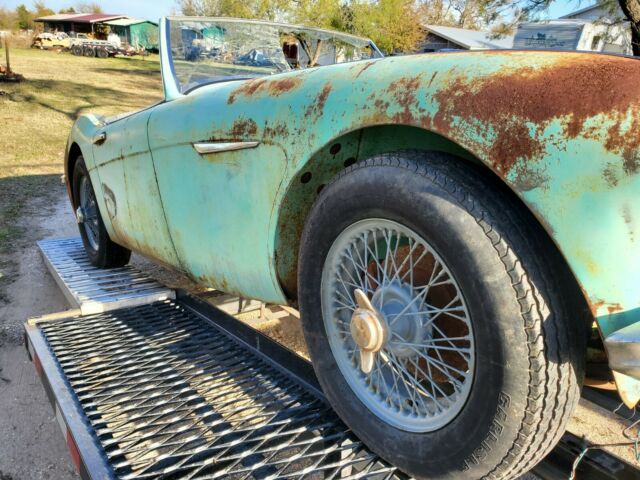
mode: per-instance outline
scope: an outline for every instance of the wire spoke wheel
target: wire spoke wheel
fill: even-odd
[[[470,316],[458,284],[438,253],[422,238],[409,228],[390,220],[376,218],[359,221],[346,228],[335,240],[325,260],[322,276],[321,297],[323,318],[331,349],[340,370],[359,399],[384,422],[403,430],[413,432],[429,432],[443,427],[456,417],[468,398],[474,375],[474,340]]]

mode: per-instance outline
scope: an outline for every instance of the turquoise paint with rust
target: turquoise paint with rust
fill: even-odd
[[[287,301],[278,272],[277,246],[280,226],[288,220],[280,214],[291,215],[292,223],[305,221],[290,206],[283,212],[288,193],[297,187],[309,161],[350,132],[400,125],[422,130],[443,144],[454,145],[466,157],[484,164],[504,180],[534,213],[563,254],[592,305],[604,331],[610,314],[620,311],[637,312],[640,305],[639,195],[640,191],[640,133],[640,88],[628,85],[640,76],[640,60],[582,53],[505,51],[454,53],[399,57],[314,68],[245,81],[231,81],[204,86],[186,95],[178,95],[170,77],[164,75],[168,101],[150,110],[146,172],[155,171],[159,195],[149,195],[149,201],[161,202],[179,266],[202,283],[227,291],[280,304]],[[192,142],[258,141],[257,148],[201,156],[193,149]],[[351,149],[356,156],[372,149],[370,136],[356,136]],[[640,320],[636,315],[627,315],[628,323]],[[290,251],[296,250],[295,239],[290,239]],[[110,232],[118,229],[116,218]]]

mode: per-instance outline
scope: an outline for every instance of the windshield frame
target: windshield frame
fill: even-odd
[[[169,101],[183,96],[200,87],[216,83],[246,81],[248,78],[235,78],[231,76],[227,78],[214,78],[210,81],[183,91],[177,76],[171,53],[171,21],[204,21],[248,24],[297,29],[311,31],[349,41],[366,42],[379,59],[384,57],[373,41],[367,38],[330,30],[296,24],[249,19],[226,17],[186,16],[167,16],[160,19],[159,26],[161,74],[165,99]],[[268,76],[279,75],[279,72]],[[258,75],[250,78],[258,78]]]

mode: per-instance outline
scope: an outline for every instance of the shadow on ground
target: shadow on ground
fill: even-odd
[[[134,74],[137,78],[135,83],[137,91],[126,91],[83,83],[55,80],[27,80],[21,83],[21,87],[14,92],[7,93],[6,97],[11,101],[35,104],[67,116],[70,120],[75,120],[79,114],[102,107],[107,107],[111,110],[118,111],[125,111],[139,108],[140,104],[151,104],[157,102],[160,95],[139,93],[145,91],[154,91],[158,86],[158,80],[152,75],[139,75]],[[75,99],[72,103],[75,107],[70,107],[69,98]],[[133,73],[127,69],[128,74]],[[35,93],[24,93],[26,91]]]

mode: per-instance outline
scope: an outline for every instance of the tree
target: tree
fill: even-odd
[[[76,13],[76,11],[74,7],[69,7],[67,8],[61,8],[59,11],[60,14],[64,14],[66,13],[70,14],[72,13]]]
[[[180,11],[185,15],[192,16],[220,16],[269,20],[275,20],[279,18],[288,3],[286,0],[179,0]]]
[[[381,50],[387,53],[414,51],[418,43],[423,37],[423,31],[417,6],[412,0],[377,0],[372,2],[365,0],[361,0],[352,4],[354,33],[371,38]]]
[[[624,14],[629,21],[631,25],[632,47],[634,56],[640,56],[640,0],[619,0],[618,2],[621,9]],[[609,3],[613,3],[614,0],[609,0]]]
[[[14,28],[17,22],[15,11],[10,10],[6,8],[0,7],[0,30],[8,30]]]
[[[34,18],[38,18],[46,16],[55,14],[55,11],[51,9],[46,6],[44,1],[42,0],[38,0],[34,1],[34,8],[35,12],[34,14]]]
[[[295,5],[290,14],[291,19],[296,23],[311,25],[318,27],[344,31],[348,31],[342,18],[343,13],[343,9],[339,0],[298,0]]]
[[[76,5],[76,11],[80,13],[90,13],[99,14],[104,12],[101,7],[98,3],[94,2],[81,2]]]
[[[29,30],[33,28],[33,16],[32,12],[28,10],[24,4],[17,6],[15,11],[16,19],[16,25],[18,29],[23,30]]]

